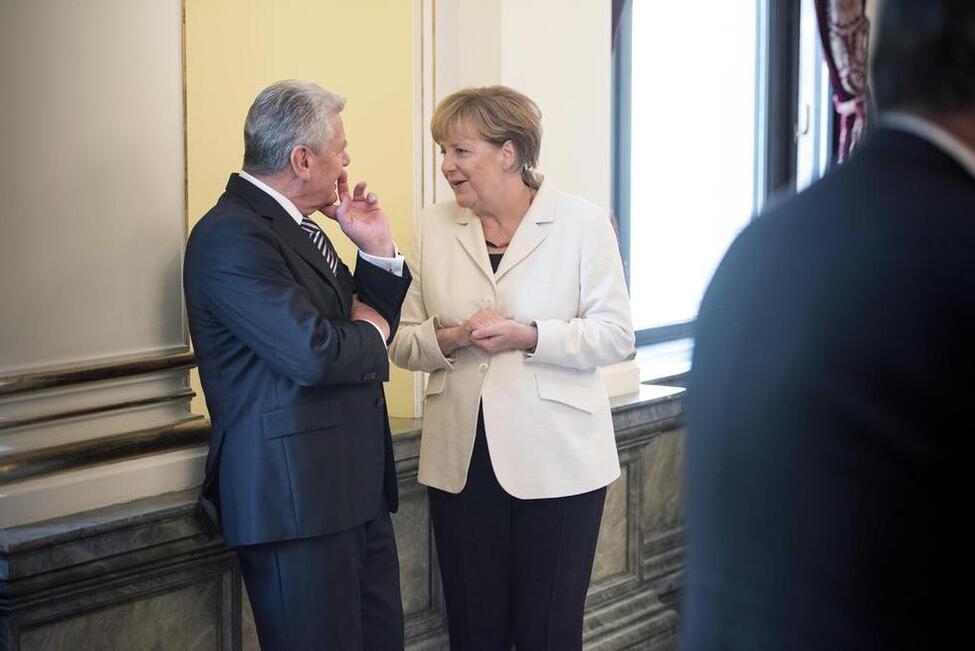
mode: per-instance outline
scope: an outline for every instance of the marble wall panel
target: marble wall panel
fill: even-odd
[[[399,510],[393,517],[393,523],[396,536],[400,565],[400,578],[404,611],[406,616],[428,610],[431,605],[431,578],[432,574],[431,559],[431,536],[430,521],[425,490],[418,490],[402,494]]]
[[[670,531],[680,526],[682,522],[681,500],[683,451],[683,430],[671,430],[652,439],[642,452],[644,480],[643,485],[643,529],[651,536]]]
[[[608,488],[592,575],[593,583],[627,571],[628,567],[628,524],[629,520],[628,507],[628,486],[630,475],[629,468],[624,464],[620,477]]]
[[[61,620],[22,630],[20,637],[21,651],[151,651],[159,649],[179,649],[189,651],[207,651],[223,648],[230,648],[228,640],[221,640],[220,622],[221,618],[222,578],[218,576],[204,582],[197,583],[178,589],[91,611],[83,612]]]
[[[241,583],[242,615],[242,651],[261,651],[252,609],[250,603],[246,590],[242,579]]]
[[[0,534],[0,574],[6,566],[12,573],[0,585],[11,598],[0,602],[0,648],[35,649],[234,649],[259,650],[252,614],[232,554],[199,532],[195,512],[196,491],[107,508],[96,516],[81,514],[57,524]],[[675,607],[683,570],[680,475],[683,435],[668,414],[679,413],[680,404],[653,398],[626,412],[629,424],[620,437],[621,476],[608,490],[585,619],[586,651],[672,648],[679,616]],[[432,542],[425,488],[416,483],[416,436],[409,435],[397,449],[401,506],[394,523],[400,557],[407,644],[409,651],[436,651],[448,649],[439,574]]]

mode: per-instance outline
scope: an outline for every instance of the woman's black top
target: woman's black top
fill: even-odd
[[[503,253],[489,253],[490,262],[493,270],[496,274],[501,260],[503,256]]]

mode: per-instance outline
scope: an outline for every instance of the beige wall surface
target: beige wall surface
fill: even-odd
[[[0,195],[4,204],[0,210],[0,296],[4,302],[0,326],[0,376],[135,354],[162,353],[185,348],[180,273],[185,225],[184,162],[180,0],[131,3],[127,0],[42,0],[3,0],[0,4]]]
[[[431,74],[437,101],[460,87],[505,84],[527,94],[541,107],[543,134],[539,168],[560,190],[581,196],[608,210],[611,198],[611,3],[606,0],[456,0],[434,0],[436,23],[431,35],[435,41],[435,73]],[[435,195],[438,201],[452,196],[447,185],[440,184]]]
[[[582,0],[569,11],[557,0],[277,0],[155,0],[143,3],[106,0],[83,4],[60,0],[12,0],[0,4],[0,70],[22,90],[0,96],[4,149],[0,182],[6,202],[0,280],[7,306],[0,328],[3,349],[0,372],[128,353],[167,349],[185,344],[179,276],[184,231],[211,207],[242,160],[242,122],[252,99],[265,85],[282,78],[308,78],[349,98],[343,115],[350,144],[352,180],[366,179],[381,198],[401,250],[410,250],[419,166],[415,110],[419,89],[436,87],[438,97],[462,85],[500,82],[519,87],[541,103],[546,128],[541,167],[561,188],[607,205],[609,182],[609,11],[602,0]],[[395,368],[387,390],[393,415],[413,416],[414,375]],[[434,79],[420,79],[415,73],[422,15],[439,17],[429,40],[435,45]],[[346,261],[354,259],[354,249],[332,223],[324,223]],[[80,43],[81,25],[104,25],[105,37]],[[151,48],[164,52],[178,65],[160,68],[161,59],[137,56]],[[185,88],[185,162],[182,136]],[[182,5],[184,41],[178,37]],[[57,318],[42,312],[55,304]],[[559,15],[559,29],[550,29],[554,15]],[[27,67],[23,52],[34,53]],[[37,183],[24,189],[24,177]]]
[[[0,376],[43,373],[46,380],[65,367],[109,364],[134,355],[159,356],[188,350],[181,287],[181,265],[186,233],[183,0],[1,0],[0,5],[0,207]],[[0,398],[0,464],[18,471],[4,474],[0,494],[0,529],[199,485],[206,449],[192,447],[138,458],[114,456],[106,463],[93,463],[90,452],[120,448],[102,444],[105,438],[172,425],[190,419],[185,370],[172,369],[78,382],[49,387],[30,378],[10,381]],[[59,461],[24,461],[20,454],[55,456]]]
[[[611,2],[603,0],[505,0],[502,9],[501,82],[519,89],[531,96],[542,109],[544,131],[538,170],[550,177],[560,190],[579,195],[606,209],[610,207],[611,133]]]
[[[229,174],[240,169],[243,151],[242,131],[245,114],[256,94],[271,82],[286,78],[309,79],[348,98],[343,117],[352,161],[349,170],[350,181],[368,180],[370,190],[377,193],[392,224],[395,241],[405,251],[412,245],[414,95],[413,74],[414,2],[407,0],[370,0],[362,3],[337,0],[186,0],[185,14],[189,225],[193,225],[213,204],[223,190]],[[413,416],[413,374],[394,368],[386,391],[392,416]],[[347,264],[354,260],[355,248],[330,221],[316,214]],[[199,399],[194,408],[203,411]]]

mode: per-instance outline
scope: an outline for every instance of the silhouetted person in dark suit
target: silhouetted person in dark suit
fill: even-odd
[[[872,80],[880,124],[850,159],[800,195],[754,221],[733,244],[715,274],[700,309],[688,407],[687,472],[689,544],[683,640],[684,649],[955,649],[966,621],[961,616],[963,569],[969,565],[965,469],[971,464],[971,402],[975,396],[975,24],[973,0],[886,0],[882,7]]]

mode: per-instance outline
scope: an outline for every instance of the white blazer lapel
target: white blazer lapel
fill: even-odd
[[[546,229],[540,225],[554,221],[556,193],[550,182],[543,181],[532,203],[515,233],[509,246],[501,260],[496,276],[498,282],[511,269],[519,263],[539,246],[547,235]]]
[[[501,259],[498,270],[495,276],[498,281],[511,269],[538,247],[546,236],[546,232],[533,221],[528,221],[527,215],[519,226],[508,248]]]
[[[464,209],[458,212],[457,220],[458,224],[456,234],[458,240],[468,255],[481,272],[494,284],[495,278],[488,256],[480,220],[472,218],[469,212]]]

